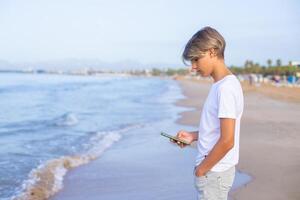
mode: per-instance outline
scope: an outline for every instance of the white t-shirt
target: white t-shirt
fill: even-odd
[[[200,121],[197,145],[198,153],[196,160],[196,165],[199,165],[203,160],[209,153],[217,142],[220,136],[220,118],[229,118],[236,119],[235,126],[234,147],[210,170],[219,172],[224,171],[237,164],[239,159],[239,144],[240,126],[240,122],[243,111],[244,104],[243,93],[239,80],[233,75],[227,75],[222,79],[214,83],[213,84],[210,90],[202,110]]]

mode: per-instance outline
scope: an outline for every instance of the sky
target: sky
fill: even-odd
[[[208,1],[196,0],[109,0],[14,0],[0,0],[0,60],[16,63],[54,61],[69,59],[98,60],[108,63],[121,62],[136,62],[144,64],[160,64],[174,66],[182,66],[181,55],[185,45],[192,35],[204,26],[210,26],[217,29],[224,37],[227,44],[225,52],[225,61],[227,65],[243,65],[247,59],[265,65],[268,59],[281,59],[284,64],[290,61],[300,60],[300,0],[255,0],[247,1],[229,0],[223,1],[212,0]]]

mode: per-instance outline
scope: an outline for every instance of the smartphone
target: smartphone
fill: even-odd
[[[161,132],[161,135],[166,137],[170,139],[172,139],[178,142],[188,145],[190,145],[187,141],[183,140],[171,135],[167,134],[163,132]]]

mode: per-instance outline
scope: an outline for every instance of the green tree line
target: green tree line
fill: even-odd
[[[267,66],[263,66],[256,62],[256,63],[251,60],[246,60],[244,66],[233,66],[229,67],[231,71],[235,74],[250,74],[248,73],[262,74],[263,76],[272,75],[284,75],[288,76],[290,75],[294,75],[298,72],[300,72],[300,67],[290,65],[292,64],[289,61],[289,65],[282,65],[282,61],[279,59],[277,59],[274,65],[272,59],[268,59],[267,62]],[[189,74],[189,67],[185,67],[187,68],[172,69],[174,68],[163,69],[155,68],[152,69],[152,75],[156,76],[165,75],[169,76],[178,75],[185,75]]]
[[[270,75],[285,75],[287,76],[296,74],[296,72],[300,72],[300,67],[294,66],[291,65],[291,62],[289,62],[289,65],[282,65],[282,63],[280,59],[277,59],[274,66],[271,59],[268,59],[267,62],[267,66],[262,66],[258,63],[254,63],[254,62],[250,60],[246,60],[246,61],[243,67],[239,67],[233,66],[230,67],[231,71],[236,74],[246,74],[250,73],[261,74],[265,76]]]

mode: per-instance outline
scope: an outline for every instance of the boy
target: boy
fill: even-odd
[[[194,181],[199,200],[205,199],[210,200],[226,200],[230,189],[232,186],[235,175],[235,166],[238,162],[239,152],[239,142],[240,122],[243,111],[243,92],[239,81],[230,71],[226,66],[224,60],[225,40],[216,30],[210,27],[204,27],[193,36],[186,45],[182,56],[184,61],[190,61],[192,65],[192,69],[199,73],[204,77],[211,76],[214,81],[208,95],[203,107],[198,131],[191,132],[181,131],[177,132],[177,137],[185,140],[189,142],[197,141],[198,154],[196,158],[196,162],[194,172]],[[184,144],[179,143],[179,147],[184,147]]]

